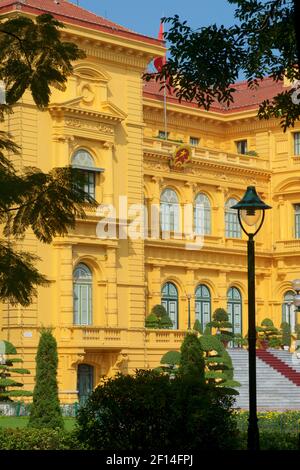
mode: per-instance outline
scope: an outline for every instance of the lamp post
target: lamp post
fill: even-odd
[[[188,330],[192,329],[191,328],[191,315],[190,306],[191,294],[187,294],[188,304]]]
[[[256,332],[255,309],[255,248],[254,237],[263,225],[265,214],[265,210],[271,208],[260,199],[254,186],[248,186],[246,191],[241,201],[231,207],[238,210],[238,218],[241,228],[248,237],[247,246],[248,270],[248,351],[249,373],[249,409],[248,432],[248,450],[254,451],[259,449],[259,434],[257,414],[256,374]],[[245,227],[249,227],[249,232]]]

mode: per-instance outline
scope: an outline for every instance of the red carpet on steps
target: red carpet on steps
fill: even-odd
[[[270,352],[268,350],[256,349],[256,356],[274,369],[276,370],[288,379],[295,384],[300,387],[300,374],[283,361],[276,357]]]

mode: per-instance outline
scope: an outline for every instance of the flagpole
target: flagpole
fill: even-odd
[[[164,88],[164,100],[163,98],[164,103],[163,107],[164,111],[163,110],[164,118],[164,135],[165,141],[167,138],[167,90],[165,85]],[[163,66],[166,62],[166,55],[165,53],[164,57],[159,57],[155,59],[154,60],[154,66],[158,72],[161,72]],[[158,39],[162,41],[165,38],[163,37],[164,31],[164,26],[162,22],[161,21],[158,37]]]
[[[165,138],[167,141],[167,90],[165,85],[164,90],[164,126]]]

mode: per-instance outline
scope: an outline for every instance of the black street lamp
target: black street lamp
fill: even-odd
[[[256,376],[256,332],[255,309],[255,248],[254,237],[263,225],[265,214],[265,210],[271,208],[260,199],[254,186],[248,186],[246,191],[241,201],[231,207],[238,210],[238,217],[241,228],[248,237],[247,247],[248,267],[248,350],[249,372],[249,404],[248,437],[248,450],[254,451],[259,449],[259,434],[257,414]],[[246,230],[245,226],[250,227],[250,232]]]
[[[192,329],[191,328],[191,313],[190,306],[191,294],[187,294],[188,304],[188,330]]]

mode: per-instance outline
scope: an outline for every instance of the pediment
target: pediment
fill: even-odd
[[[286,194],[290,194],[299,193],[300,196],[300,178],[298,178],[292,177],[294,178],[289,178],[283,182],[280,183],[277,187],[275,191],[276,195]]]
[[[122,110],[115,105],[109,101],[108,101],[101,103],[101,108],[102,108],[104,112],[119,118],[120,120],[124,120],[127,116]]]
[[[121,122],[128,116],[115,105],[108,101],[101,103],[100,109],[98,108],[97,110],[90,107],[85,107],[84,97],[80,96],[63,102],[58,103],[54,103],[49,106],[49,110],[50,114],[54,117],[72,116],[76,116],[80,115],[87,118],[101,120],[108,120],[114,122]]]
[[[95,68],[94,64],[85,63],[79,65],[75,67],[73,74],[76,77],[82,80],[103,82],[108,83],[111,79],[110,75],[105,71]]]

